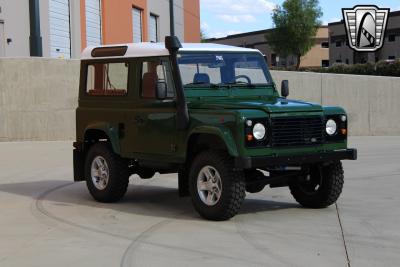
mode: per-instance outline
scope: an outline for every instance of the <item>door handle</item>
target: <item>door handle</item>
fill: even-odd
[[[144,124],[145,120],[140,116],[136,116],[135,118],[134,116],[134,122],[138,124]]]

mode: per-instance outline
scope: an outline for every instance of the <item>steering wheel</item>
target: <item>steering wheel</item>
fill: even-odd
[[[237,77],[236,75],[234,79],[235,83],[238,79],[242,79],[242,78],[248,81],[246,82],[249,84],[251,84],[252,83],[250,78],[246,75],[238,75]]]

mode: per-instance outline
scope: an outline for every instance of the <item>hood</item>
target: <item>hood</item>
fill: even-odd
[[[272,100],[264,99],[233,99],[235,98],[227,99],[216,99],[206,98],[201,100],[191,101],[187,104],[190,109],[254,109],[263,110],[269,113],[301,112],[322,112],[322,106],[320,105],[306,102],[277,98]]]

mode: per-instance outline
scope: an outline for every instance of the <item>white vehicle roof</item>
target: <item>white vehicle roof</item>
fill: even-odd
[[[126,46],[127,50],[123,58],[151,57],[160,56],[169,56],[169,51],[165,47],[165,43],[131,43],[127,44],[110,45],[98,46],[91,46],[86,48],[82,53],[81,59],[93,59],[110,58],[108,57],[92,57],[92,51],[97,48],[115,47],[119,47]],[[182,43],[182,48],[178,51],[205,52],[256,52],[260,53],[260,51],[255,49],[244,48],[232,46],[216,44],[208,43],[207,44],[201,43]],[[121,58],[119,55],[115,57]]]

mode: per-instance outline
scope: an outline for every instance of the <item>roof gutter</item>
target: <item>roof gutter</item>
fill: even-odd
[[[179,70],[179,66],[177,60],[177,55],[178,51],[182,46],[177,36],[167,36],[165,39],[165,43],[166,49],[168,49],[170,53],[170,57],[171,61],[173,78],[175,82],[176,89],[177,103],[177,129],[186,129],[189,124],[189,116],[188,109],[184,92],[181,75]]]

